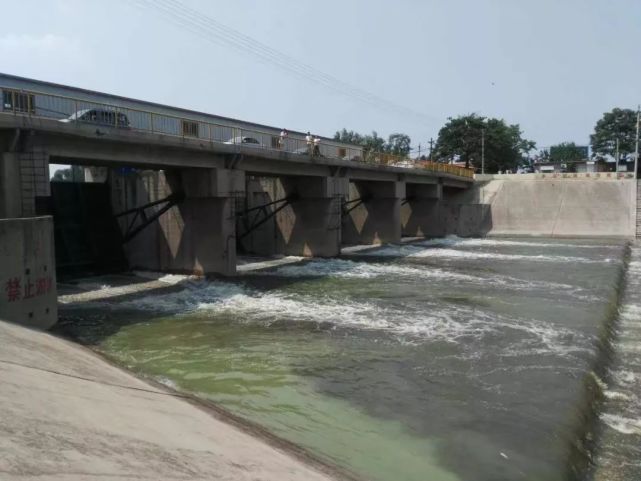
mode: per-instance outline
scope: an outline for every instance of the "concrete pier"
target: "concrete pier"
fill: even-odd
[[[406,186],[404,182],[362,181],[350,182],[350,187],[348,201],[359,204],[351,208],[349,202],[346,207],[350,211],[343,217],[343,244],[350,245],[397,243],[401,241],[401,204],[406,194]]]
[[[433,184],[408,184],[406,188],[406,197],[401,207],[401,213],[402,235],[412,237],[416,236],[421,237],[439,236],[443,234],[443,227],[439,213],[440,203],[443,197],[443,184],[435,183]]]
[[[251,209],[266,205],[266,212],[270,214],[275,213],[273,217],[247,235],[243,235],[250,226],[240,221],[237,234],[242,237],[242,246],[251,253],[262,255],[282,255],[330,257],[339,255],[341,242],[341,201],[347,191],[347,179],[333,177],[283,176],[281,177],[260,177],[251,179],[247,185],[247,197],[246,208]]]
[[[167,171],[144,171],[127,174],[113,173],[112,201],[115,213],[122,212],[167,198],[171,195],[182,195],[181,201],[125,245],[125,252],[131,268],[158,271],[205,275],[215,274],[234,275],[236,263],[235,221],[233,209],[235,196],[244,195],[244,172],[221,169],[183,169]],[[121,228],[124,234],[134,214],[121,218]]]

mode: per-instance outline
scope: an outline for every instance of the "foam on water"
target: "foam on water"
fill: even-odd
[[[528,280],[506,275],[494,274],[485,276],[466,274],[452,270],[432,267],[428,269],[404,264],[386,263],[358,262],[339,259],[316,259],[303,263],[285,266],[272,270],[255,273],[264,276],[289,277],[326,277],[360,279],[370,279],[382,277],[392,277],[410,281],[421,280],[447,281],[450,287],[452,282],[456,282],[482,286],[490,285],[512,290],[519,290],[530,291],[534,289],[545,291],[561,292],[576,298],[587,301],[595,300],[594,296],[587,294],[582,287],[564,283],[545,281]]]
[[[120,307],[178,314],[198,312],[206,316],[228,315],[243,322],[269,325],[276,321],[307,322],[335,327],[385,331],[396,336],[409,336],[415,340],[438,340],[457,343],[462,338],[473,341],[489,335],[501,338],[509,332],[515,333],[515,339],[503,348],[506,355],[514,356],[544,353],[563,355],[583,349],[590,350],[589,342],[572,331],[541,321],[503,316],[468,307],[446,304],[437,305],[433,310],[408,306],[380,305],[366,301],[337,299],[326,296],[293,294],[277,290],[262,292],[243,285],[217,281],[212,282],[201,281],[188,283],[183,291],[166,294],[161,297],[151,296],[120,303]]]
[[[510,240],[498,238],[463,238],[456,236],[448,236],[443,238],[436,238],[418,242],[417,245],[428,246],[444,246],[467,247],[478,247],[495,246],[499,247],[506,246],[538,247],[543,248],[593,248],[616,248],[620,246],[609,244],[578,244],[560,243],[545,241],[538,241]]]
[[[596,474],[595,479],[601,480],[614,479],[641,479],[641,464],[629,464],[629,452],[635,452],[641,445],[641,386],[639,382],[641,376],[641,244],[633,245],[626,275],[626,285],[619,313],[619,321],[616,334],[617,340],[613,343],[614,355],[614,363],[611,369],[607,388],[604,392],[606,399],[600,418],[606,428],[602,434],[601,446],[597,453]],[[625,474],[621,471],[625,465]]]
[[[610,427],[620,433],[625,434],[637,434],[641,435],[641,419],[635,419],[627,418],[623,416],[605,413],[601,415],[601,420],[607,424]]]
[[[560,263],[567,262],[596,263],[606,263],[618,261],[618,259],[608,257],[600,259],[594,259],[576,256],[547,255],[541,254],[536,255],[512,254],[507,254],[492,252],[485,252],[447,248],[438,248],[434,246],[418,244],[412,244],[410,245],[390,245],[380,248],[354,254],[360,256],[397,257],[422,258],[435,258],[477,260],[482,260],[529,261],[554,262]]]
[[[587,263],[610,262],[615,259],[605,258],[601,260],[590,259],[582,257],[570,256],[548,255],[538,255],[506,254],[451,249],[445,248],[428,248],[409,254],[410,257],[428,257],[451,258],[478,259],[507,260],[520,260],[535,261],[558,262],[580,262]]]

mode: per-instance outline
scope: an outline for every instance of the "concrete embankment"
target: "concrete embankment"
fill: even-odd
[[[606,177],[604,173],[599,177],[577,174],[577,177],[556,178],[533,175],[483,176],[468,191],[445,193],[432,218],[433,232],[427,232],[428,235],[451,235],[469,236],[502,235],[562,237],[634,237],[636,233],[636,180],[629,178]]]
[[[332,469],[275,440],[268,442],[265,434],[258,436],[237,422],[230,422],[219,412],[191,402],[179,394],[147,383],[107,363],[88,350],[46,333],[0,321],[0,453],[0,478],[4,480],[88,480],[134,480],[143,479],[166,480],[328,480],[341,478]]]

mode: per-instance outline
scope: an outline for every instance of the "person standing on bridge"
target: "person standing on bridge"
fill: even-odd
[[[308,152],[309,155],[312,155],[312,146],[313,138],[310,132],[308,131],[305,138]]]
[[[314,146],[313,151],[313,156],[320,156],[320,137],[316,136],[314,136],[313,143]]]
[[[284,149],[285,147],[286,138],[288,137],[288,133],[286,129],[283,128],[280,133],[279,140],[279,149]]]

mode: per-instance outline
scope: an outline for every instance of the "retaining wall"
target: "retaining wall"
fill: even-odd
[[[51,327],[57,320],[57,301],[56,278],[54,254],[53,221],[52,217],[33,217],[35,218],[0,219],[0,319],[33,327],[44,328]]]
[[[445,192],[439,207],[437,217],[433,221],[436,229],[442,235],[456,234],[461,236],[512,235],[561,237],[634,237],[636,233],[636,180],[624,177],[536,177],[513,175],[478,181],[466,192]]]

